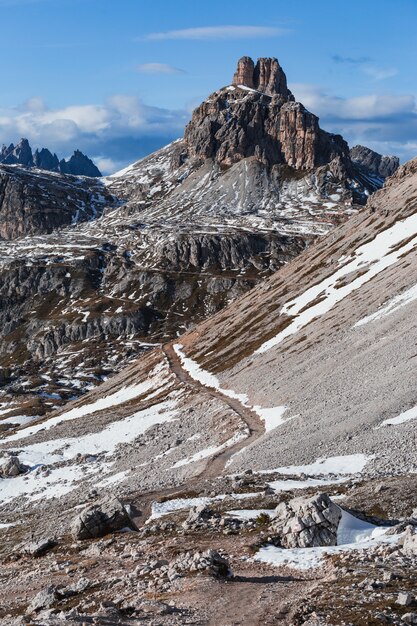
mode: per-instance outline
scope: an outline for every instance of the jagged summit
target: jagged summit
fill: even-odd
[[[288,88],[286,76],[281,66],[276,58],[259,58],[255,66],[253,59],[247,56],[243,56],[238,62],[236,71],[233,78],[233,85],[241,85],[264,93],[271,96],[280,95],[289,100],[294,100],[294,96]]]
[[[34,154],[27,138],[22,138],[16,146],[12,142],[9,146],[3,145],[0,151],[0,164],[11,165],[20,165],[24,167],[34,167],[51,171],[60,172],[66,174],[79,175],[93,177],[101,177],[101,172],[90,159],[79,150],[75,150],[73,154],[68,161],[64,159],[59,160],[56,154],[52,154],[48,148],[36,149]]]

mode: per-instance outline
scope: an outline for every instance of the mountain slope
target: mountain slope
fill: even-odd
[[[245,58],[239,62],[233,84],[218,90],[197,108],[183,138],[117,174],[98,181],[12,166],[0,166],[0,175],[4,180],[4,192],[0,199],[3,237],[14,241],[0,242],[0,271],[4,306],[0,311],[0,364],[3,376],[3,402],[17,396],[16,414],[40,415],[118,371],[152,343],[170,340],[233,301],[299,254],[316,239],[358,212],[370,193],[383,182],[381,177],[352,162],[346,141],[319,128],[318,118],[294,100],[286,85],[285,74],[275,59],[259,59],[256,66]]]
[[[98,603],[109,596],[108,578],[124,581],[117,607],[131,606],[134,593],[144,597],[150,588],[165,593],[168,600],[182,595],[191,623],[211,623],[203,609],[214,590],[210,582],[198,587],[190,574],[175,584],[152,582],[136,589],[143,573],[132,574],[130,557],[116,557],[133,551],[143,568],[151,558],[216,545],[233,555],[233,567],[238,573],[233,585],[222,585],[225,606],[236,599],[231,589],[252,577],[265,586],[264,576],[284,575],[301,566],[292,550],[272,567],[269,554],[282,555],[272,545],[262,547],[256,560],[248,545],[263,546],[272,532],[266,521],[228,531],[227,523],[182,523],[193,503],[217,506],[223,517],[228,509],[243,514],[245,506],[262,514],[291,497],[324,489],[343,497],[342,506],[386,527],[404,520],[385,543],[369,542],[360,551],[341,545],[327,562],[319,551],[315,570],[299,588],[290,613],[278,599],[253,596],[253,624],[263,624],[266,610],[283,611],[283,624],[308,624],[315,607],[326,623],[341,625],[347,613],[352,624],[371,623],[382,610],[397,624],[406,610],[392,602],[399,590],[412,589],[415,558],[411,552],[406,565],[398,542],[415,506],[415,405],[413,365],[416,337],[417,276],[415,258],[417,251],[417,163],[417,159],[403,166],[372,199],[368,208],[318,241],[259,286],[178,340],[157,348],[84,397],[58,412],[4,434],[1,447],[3,455],[15,454],[32,471],[1,480],[4,522],[12,524],[23,519],[42,536],[59,527],[59,558],[78,559],[85,572],[91,572],[91,553],[76,554],[66,538],[69,522],[80,507],[110,492],[131,503],[135,523],[140,529],[152,512],[153,520],[137,534],[115,537],[117,548],[108,562],[105,579],[98,573],[96,585],[78,606],[86,615],[93,605],[100,623],[107,623]],[[365,589],[378,575],[375,562],[397,573],[385,587]],[[7,530],[3,552],[26,537],[27,529],[14,525]],[[38,580],[50,580],[50,561],[46,556],[39,564]],[[26,601],[5,600],[3,605],[19,613]],[[22,560],[18,579],[22,585],[30,564]],[[337,607],[330,615],[322,605]],[[312,580],[321,592],[314,595]],[[157,516],[167,514],[167,524]],[[134,580],[134,591],[125,581]]]

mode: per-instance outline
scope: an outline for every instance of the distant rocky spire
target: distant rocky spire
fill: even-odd
[[[238,61],[237,69],[232,80],[234,85],[243,85],[271,96],[280,95],[288,99],[293,99],[291,92],[288,89],[286,76],[279,63],[276,58],[260,58],[257,60],[256,67],[251,57],[245,56]]]

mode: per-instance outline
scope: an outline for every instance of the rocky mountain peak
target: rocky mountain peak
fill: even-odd
[[[66,174],[79,175],[93,177],[101,177],[101,173],[91,159],[90,159],[79,150],[74,151],[74,153],[68,161],[63,158],[60,162],[56,154],[52,154],[47,148],[37,149],[33,155],[28,139],[22,138],[16,146],[12,142],[9,146],[3,145],[0,151],[0,164],[11,165],[20,165],[24,167],[30,167],[34,166],[40,169],[59,172]]]
[[[393,175],[399,166],[399,157],[393,156],[381,155],[367,147],[360,145],[355,145],[350,151],[350,157],[353,162],[358,165],[366,168],[371,173],[384,178]]]
[[[233,78],[233,85],[242,85],[247,87],[264,93],[271,96],[280,95],[290,100],[294,99],[291,93],[288,89],[286,76],[281,66],[276,58],[259,58],[255,66],[253,59],[247,56],[243,56],[238,62],[237,68]]]

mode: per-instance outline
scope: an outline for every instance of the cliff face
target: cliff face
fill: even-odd
[[[46,233],[63,226],[87,220],[100,215],[105,205],[112,206],[114,199],[99,182],[92,180],[87,182],[83,185],[77,185],[77,180],[69,176],[43,174],[35,171],[9,166],[0,166],[0,237],[6,239],[14,239],[18,237],[42,232]]]
[[[284,164],[299,170],[308,170],[326,163],[337,157],[350,163],[348,146],[341,136],[328,134],[320,129],[317,117],[305,109],[301,103],[296,103],[287,85],[286,75],[275,58],[259,59],[255,65],[250,57],[243,57],[238,63],[232,85],[214,93],[194,111],[191,121],[185,130],[185,139],[190,156],[203,159],[211,158],[226,167],[244,158],[254,157],[266,165]]]
[[[350,157],[353,162],[358,165],[365,168],[372,173],[383,178],[393,175],[399,166],[399,161],[398,157],[394,156],[381,155],[377,153],[369,148],[360,145],[356,145],[350,151]]]

